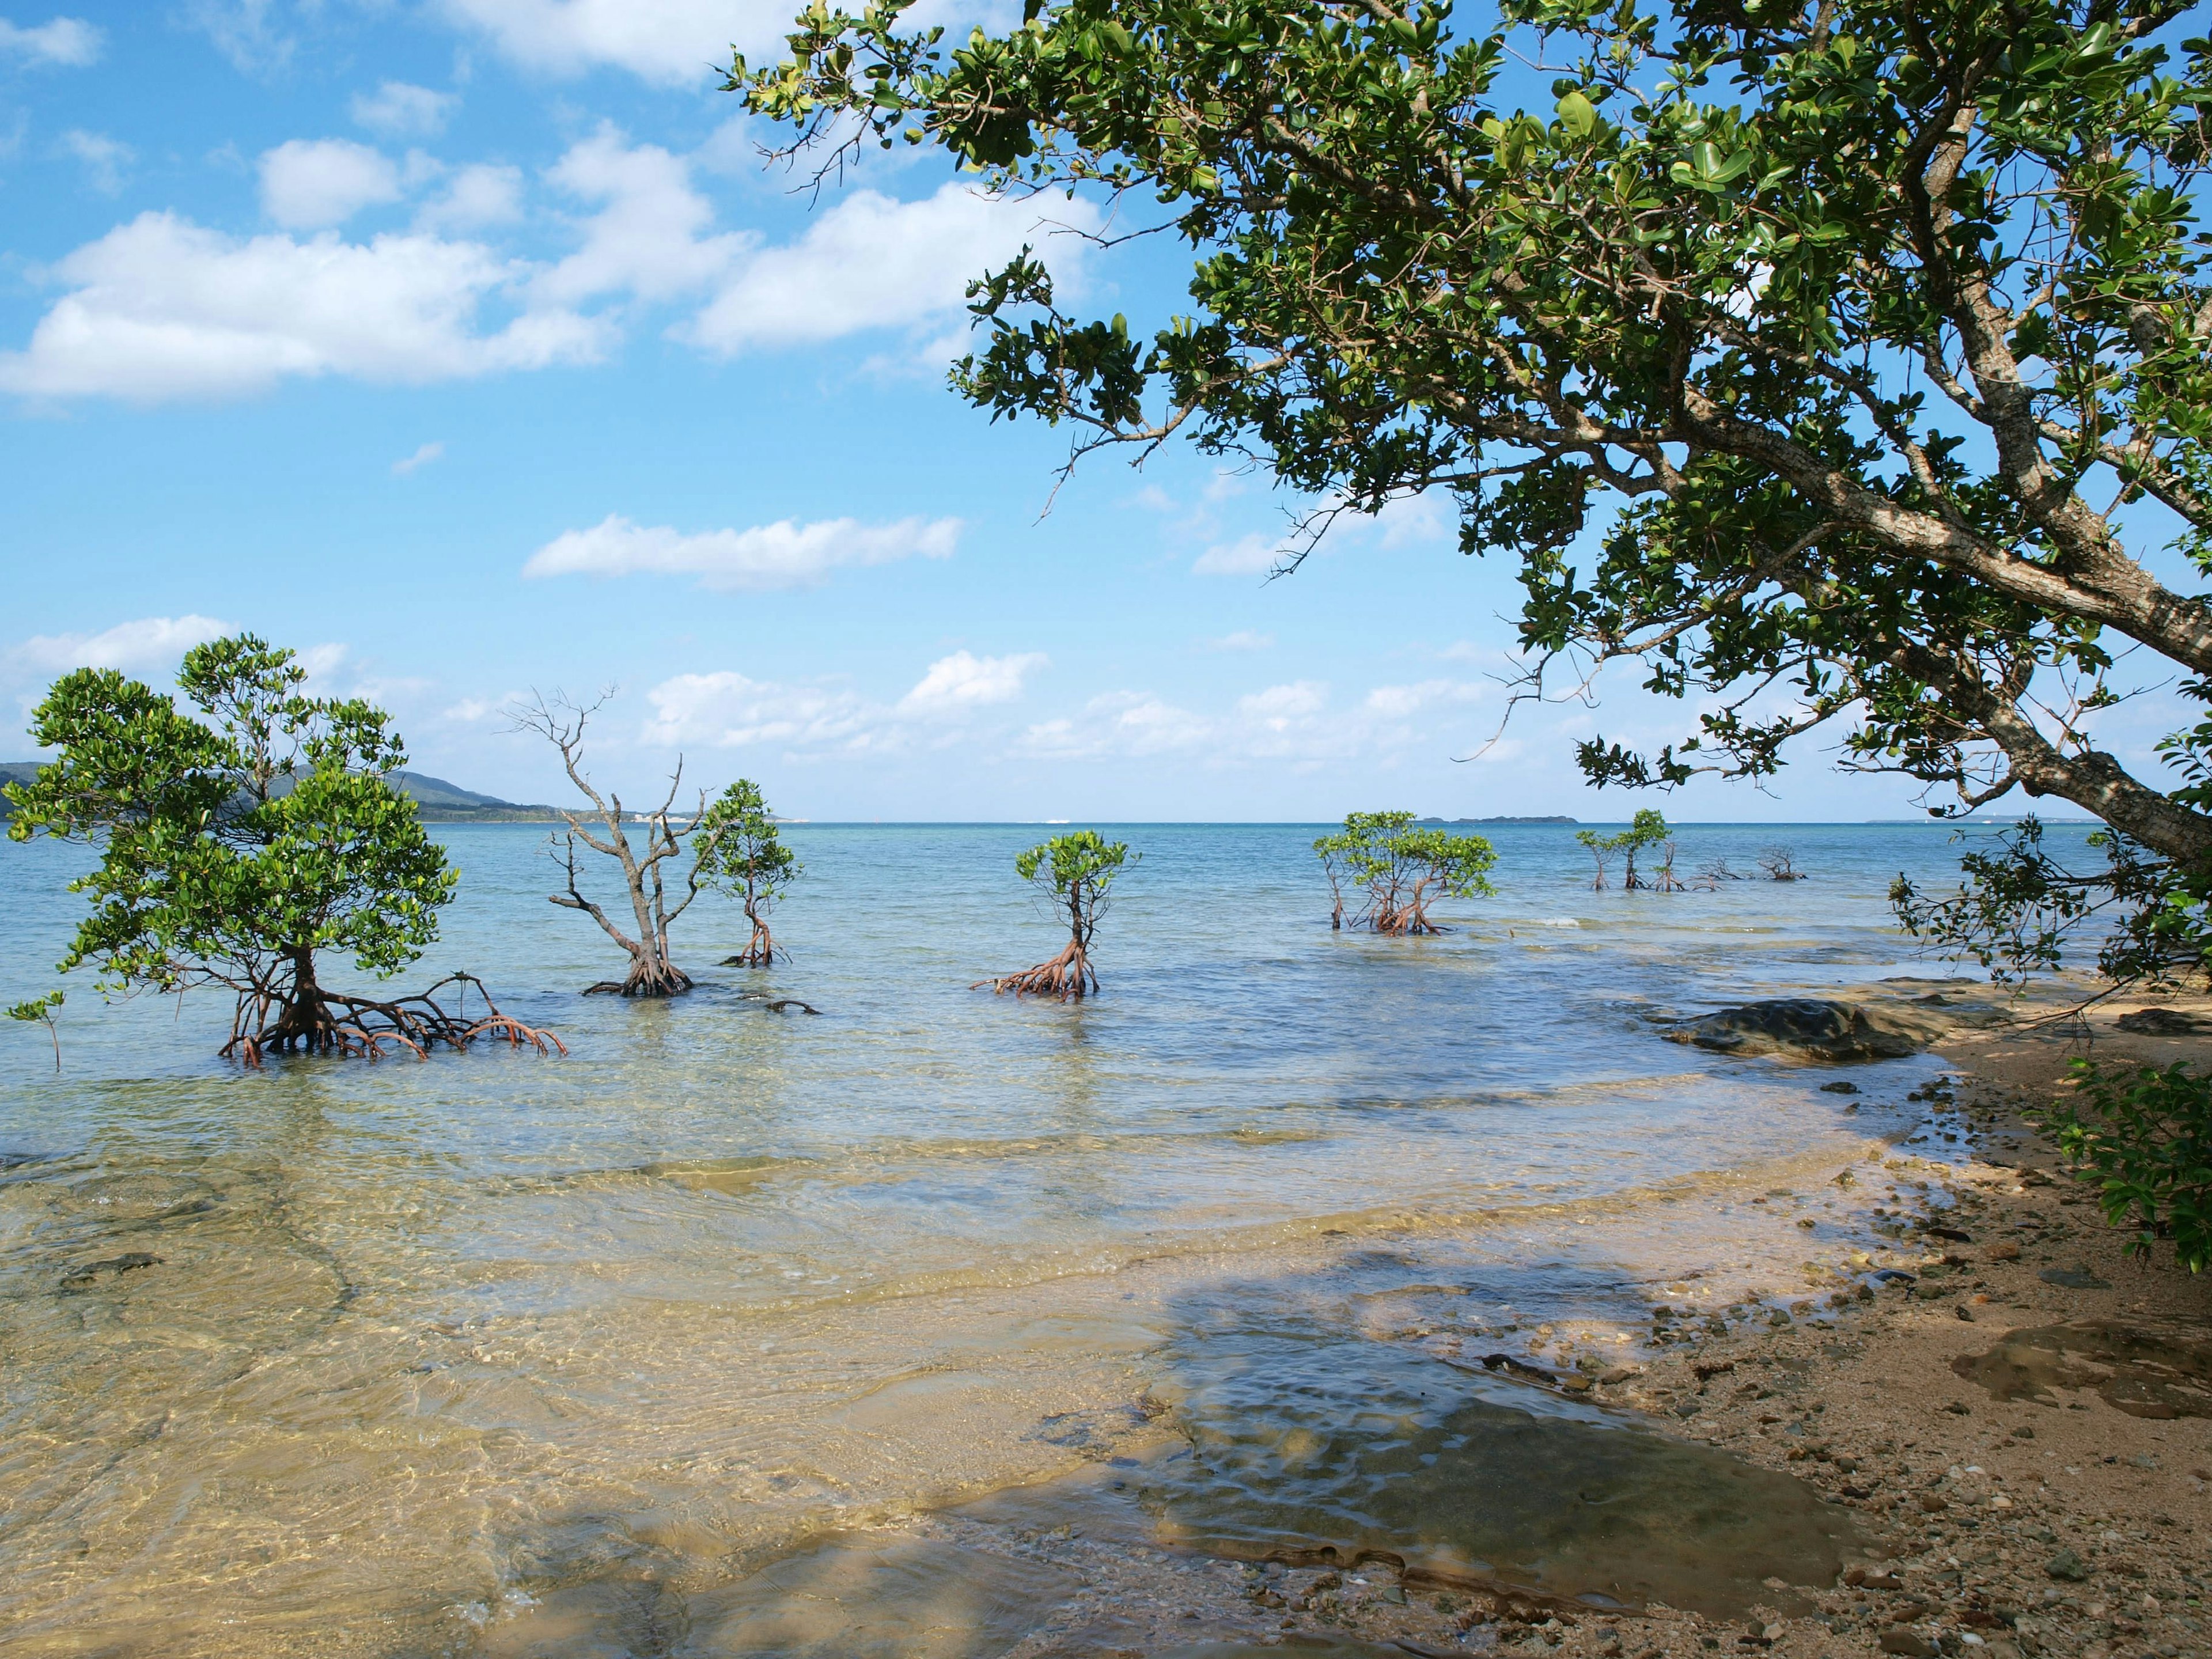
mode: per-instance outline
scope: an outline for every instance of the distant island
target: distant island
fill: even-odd
[[[392,783],[417,803],[419,816],[424,822],[562,822],[562,814],[550,805],[519,804],[460,787],[441,779],[405,770],[391,774]],[[29,783],[34,781],[45,763],[28,761],[0,763],[0,782]],[[7,816],[9,810],[4,798],[0,798],[0,817]]]
[[[1434,816],[1423,817],[1416,821],[1424,823],[1446,823],[1492,826],[1572,825],[1579,823],[1577,818],[1565,815],[1531,816],[1503,815],[1480,817],[1463,817],[1448,820]]]

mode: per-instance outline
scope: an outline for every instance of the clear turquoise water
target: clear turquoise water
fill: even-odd
[[[667,1574],[702,1574],[809,1528],[1042,1473],[1068,1455],[1044,1423],[1114,1420],[1191,1328],[1247,1316],[1351,1339],[1373,1324],[1372,1298],[1447,1268],[1496,1317],[1608,1317],[1715,1244],[1666,1200],[1841,1156],[1901,1115],[1923,1060],[1856,1069],[1869,1091],[1856,1117],[1803,1068],[1716,1057],[1662,1041],[1655,1021],[1746,998],[1951,972],[1913,957],[1887,915],[1890,878],[1954,879],[1948,834],[1923,826],[1689,827],[1678,870],[1786,842],[1813,879],[1665,895],[1589,890],[1587,856],[1562,827],[1499,828],[1498,897],[1446,911],[1455,931],[1420,941],[1332,933],[1307,826],[1129,826],[1114,830],[1144,854],[1101,938],[1102,996],[1076,1007],[997,999],[971,982],[1048,956],[1059,942],[1010,867],[1036,828],[795,826],[787,832],[809,867],[776,927],[795,960],[766,973],[712,966],[744,941],[743,917],[703,899],[676,935],[700,991],[658,1006],[576,995],[620,963],[582,919],[550,906],[541,830],[517,825],[441,829],[465,878],[440,943],[409,981],[467,967],[519,1018],[559,1030],[571,1053],[228,1068],[214,1059],[228,1015],[211,998],[110,1006],[72,985],[58,1077],[40,1030],[0,1030],[0,1339],[9,1355],[0,1478],[0,1619],[34,1647],[102,1632],[125,1650],[293,1651],[301,1620],[343,1610],[364,1653],[459,1643],[527,1589],[647,1554]],[[0,999],[42,990],[81,902],[61,891],[80,849],[0,847]],[[136,1249],[162,1262],[64,1294],[70,1268]],[[770,1014],[741,992],[802,997],[823,1015]],[[1381,1237],[1419,1241],[1363,1267],[1357,1248]]]

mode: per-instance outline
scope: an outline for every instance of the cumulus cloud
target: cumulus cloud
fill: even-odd
[[[168,213],[148,213],[64,258],[51,273],[71,289],[40,320],[25,352],[0,354],[0,389],[41,397],[112,396],[137,401],[240,395],[264,389],[285,376],[343,374],[385,383],[420,384],[593,357],[604,344],[604,331],[588,320],[561,311],[526,313],[492,334],[475,327],[480,301],[514,277],[513,267],[481,246],[416,234],[380,236],[366,244],[348,243],[328,233],[303,242],[283,234],[235,240]]]
[[[0,17],[0,56],[13,57],[38,64],[66,67],[88,67],[100,58],[104,40],[103,32],[94,25],[80,19],[59,16],[38,26],[19,26]]]
[[[170,668],[192,647],[236,631],[233,624],[195,613],[176,617],[148,617],[121,623],[100,632],[34,635],[7,653],[9,665],[40,675],[55,675],[82,667],[106,668],[142,675]]]
[[[822,341],[866,329],[913,326],[957,310],[963,305],[965,284],[980,271],[1052,236],[1056,224],[1089,232],[1100,224],[1100,212],[1087,201],[1053,201],[1048,211],[1038,202],[995,200],[956,181],[919,202],[901,202],[872,191],[858,191],[815,218],[796,243],[759,250],[736,264],[732,276],[680,335],[712,351],[729,356],[748,349]],[[1057,274],[1073,276],[1079,255],[1072,246],[1054,258]]]
[[[57,142],[60,151],[82,163],[93,186],[104,194],[113,195],[121,191],[123,169],[136,157],[132,146],[108,136],[78,128],[64,131]]]
[[[397,201],[401,194],[399,173],[392,162],[377,150],[350,140],[291,140],[263,154],[259,164],[262,203],[265,215],[278,224],[292,228],[320,228],[338,225],[367,206]]]
[[[902,713],[923,715],[954,714],[978,707],[1010,702],[1020,697],[1027,676],[1047,665],[1049,659],[1040,652],[980,658],[963,649],[932,664],[922,678],[903,698],[898,707]]]
[[[568,304],[611,293],[625,292],[658,301],[698,290],[714,281],[747,244],[747,238],[733,234],[707,235],[714,218],[712,205],[690,185],[689,162],[653,144],[630,146],[617,129],[604,124],[594,136],[573,146],[547,175],[552,183],[580,199],[603,204],[586,223],[584,246],[537,280],[536,292],[556,304]]]
[[[1433,739],[1436,715],[1481,700],[1482,688],[1468,683],[1432,679],[1417,685],[1377,687],[1349,705],[1339,706],[1324,682],[1298,681],[1270,686],[1238,698],[1226,714],[1209,715],[1171,704],[1151,693],[1120,692],[1092,699],[1078,714],[1032,724],[1017,745],[1017,751],[1040,759],[1141,758],[1172,752],[1200,752],[1210,765],[1263,760],[1313,763],[1371,756]]]
[[[415,217],[417,228],[436,231],[473,231],[512,224],[522,218],[522,174],[518,167],[475,163],[455,171],[441,194],[424,204]]]
[[[756,681],[732,671],[677,676],[652,689],[647,695],[654,710],[645,728],[645,741],[672,746],[698,745],[729,747],[771,743],[795,748],[866,745],[876,720],[864,701],[846,690]]]
[[[790,26],[786,7],[773,0],[442,0],[447,15],[488,35],[506,56],[530,68],[570,76],[602,65],[616,66],[660,84],[696,82],[726,66],[732,44],[752,56],[778,47]]]
[[[957,518],[910,518],[872,526],[848,518],[799,525],[789,520],[741,530],[727,529],[686,534],[667,526],[640,526],[617,514],[590,529],[566,532],[535,552],[523,567],[526,578],[569,574],[613,576],[637,574],[696,575],[702,587],[722,591],[764,591],[817,586],[835,568],[885,564],[915,556],[940,559],[951,556],[963,525]]]
[[[423,444],[410,454],[392,462],[390,470],[393,476],[404,477],[434,462],[442,457],[445,451],[441,441],[430,441]]]
[[[1192,565],[1195,574],[1228,575],[1255,575],[1272,571],[1280,559],[1281,545],[1278,540],[1253,532],[1232,543],[1215,544],[1207,548]]]
[[[356,94],[349,104],[355,123],[384,137],[404,139],[433,137],[442,131],[458,100],[454,94],[398,81],[384,81],[374,94]]]
[[[1210,649],[1224,652],[1258,651],[1272,648],[1276,641],[1273,634],[1248,630],[1237,630],[1206,642]]]

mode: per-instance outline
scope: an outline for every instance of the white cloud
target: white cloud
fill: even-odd
[[[521,219],[522,173],[517,167],[475,163],[455,172],[443,195],[422,206],[415,221],[419,228],[434,230],[471,230],[511,224]]]
[[[356,94],[350,102],[350,114],[356,124],[389,138],[431,137],[442,131],[457,100],[456,95],[402,82],[384,81],[375,94]]]
[[[1049,662],[1045,653],[1033,653],[980,658],[963,649],[932,664],[922,678],[899,703],[901,713],[933,716],[957,713],[977,707],[1009,702],[1020,697],[1026,677]]]
[[[135,152],[130,145],[106,135],[74,128],[62,134],[57,143],[61,151],[82,163],[93,187],[107,195],[118,194],[122,186],[122,169],[135,159]]]
[[[1419,712],[1443,705],[1462,706],[1482,701],[1486,694],[1483,686],[1474,683],[1432,678],[1413,685],[1376,687],[1369,693],[1364,705],[1369,711],[1387,720],[1405,720]]]
[[[779,48],[790,26],[790,7],[775,0],[443,0],[443,9],[456,21],[486,33],[507,56],[530,68],[571,76],[603,64],[623,68],[647,80],[665,84],[701,82],[727,65],[732,44],[753,56]]]
[[[1271,687],[1238,699],[1237,713],[1267,729],[1279,732],[1289,730],[1293,723],[1318,714],[1327,704],[1328,690],[1325,684],[1313,681],[1302,681]]]
[[[1259,651],[1272,648],[1276,642],[1274,635],[1250,630],[1238,630],[1206,641],[1208,647],[1215,651],[1228,652]]]
[[[1140,758],[1176,751],[1198,751],[1212,767],[1270,759],[1307,764],[1377,756],[1421,744],[1445,744],[1433,719],[1416,724],[1414,716],[1437,714],[1480,700],[1482,689],[1468,683],[1434,680],[1416,685],[1376,687],[1350,707],[1335,707],[1328,686],[1317,681],[1299,681],[1270,686],[1238,698],[1228,714],[1214,717],[1178,707],[1149,693],[1123,692],[1092,699],[1079,714],[1030,725],[1016,750],[1036,759]]]
[[[100,56],[104,38],[103,31],[86,21],[58,15],[43,25],[23,27],[0,18],[0,54],[16,56],[35,64],[67,67],[87,67]]]
[[[604,124],[594,136],[573,146],[547,175],[553,183],[581,199],[605,204],[586,223],[584,246],[536,281],[536,292],[556,303],[565,304],[624,290],[647,299],[663,300],[703,288],[714,281],[749,243],[741,234],[705,235],[714,218],[711,204],[690,186],[689,162],[655,145],[629,146],[618,130]]]
[[[404,477],[441,459],[445,452],[442,442],[434,441],[423,444],[410,454],[392,462],[390,470],[393,476]]]
[[[149,617],[118,623],[100,632],[34,636],[8,652],[9,664],[43,675],[60,674],[80,667],[110,668],[141,675],[173,667],[188,648],[235,631],[233,624],[197,614],[175,617]]]
[[[950,557],[963,525],[959,520],[910,518],[872,526],[848,518],[800,525],[787,520],[765,526],[685,534],[668,526],[644,527],[612,514],[595,527],[566,532],[532,554],[522,570],[526,578],[580,574],[606,577],[641,573],[696,575],[702,587],[726,591],[768,591],[817,585],[836,568],[882,564],[913,556]]]
[[[326,234],[304,242],[277,234],[237,241],[167,213],[149,213],[67,256],[52,273],[72,288],[38,324],[27,350],[0,355],[0,388],[36,397],[112,396],[139,401],[249,394],[289,375],[349,374],[385,383],[418,384],[592,357],[604,342],[598,325],[565,312],[524,314],[495,334],[475,331],[480,300],[510,282],[515,270],[482,246],[414,234],[380,236],[364,246]]]
[[[295,45],[292,38],[272,27],[270,18],[273,0],[191,0],[187,13],[191,21],[207,33],[216,47],[243,74],[256,74],[279,68],[289,60]]]
[[[1057,226],[1094,231],[1101,222],[1098,210],[1087,201],[998,201],[956,181],[921,201],[902,203],[869,190],[857,191],[814,219],[798,242],[760,251],[738,263],[733,276],[680,336],[725,356],[755,347],[822,341],[864,329],[915,326],[960,309],[967,281],[1015,254],[1026,243],[1037,246],[1054,239]],[[1063,240],[1054,261],[1055,273],[1071,278],[1079,264],[1079,250]]]
[[[698,744],[727,747],[769,743],[797,748],[869,746],[870,732],[878,716],[860,698],[848,690],[755,681],[732,671],[677,676],[652,689],[647,695],[654,710],[643,732],[646,742],[672,746]]]
[[[1018,746],[1018,752],[1038,758],[1089,759],[1111,755],[1140,757],[1206,744],[1214,738],[1216,723],[1149,694],[1115,693],[1091,699],[1079,718],[1060,718],[1031,725]]]
[[[1281,544],[1278,540],[1253,532],[1231,544],[1218,544],[1204,550],[1191,568],[1196,574],[1254,575],[1273,570],[1281,556]]]
[[[367,206],[397,201],[401,195],[399,173],[392,162],[377,150],[349,140],[291,140],[263,154],[259,164],[262,202],[265,214],[278,224],[293,228],[321,228],[338,225]]]

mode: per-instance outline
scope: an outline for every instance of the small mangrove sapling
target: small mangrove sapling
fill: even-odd
[[[362,700],[308,697],[295,654],[248,634],[199,644],[185,653],[178,678],[185,706],[112,669],[82,669],[58,679],[33,716],[32,736],[60,754],[30,782],[8,785],[12,840],[42,833],[97,848],[99,866],[70,884],[94,901],[59,969],[97,962],[103,989],[120,994],[220,987],[234,997],[232,1030],[220,1053],[254,1067],[272,1049],[378,1058],[390,1047],[424,1056],[434,1043],[461,1049],[482,1036],[546,1050],[559,1040],[505,1016],[491,1002],[472,1020],[461,1006],[473,975],[451,974],[419,995],[385,997],[332,991],[319,980],[319,957],[349,952],[360,972],[386,977],[415,962],[437,937],[439,914],[459,879],[421,823],[415,802],[390,781],[407,757],[385,713]],[[450,1010],[435,994],[457,987]]]
[[[1395,936],[1436,933],[1445,931],[1428,916],[1428,907],[1441,898],[1487,896],[1495,890],[1486,877],[1497,855],[1484,837],[1418,826],[1411,811],[1348,813],[1342,831],[1316,839],[1314,844],[1335,898],[1331,927],[1340,927],[1345,921],[1345,891],[1347,885],[1360,894],[1360,904],[1351,918],[1352,926]]]
[[[777,824],[757,784],[742,778],[731,784],[706,811],[695,842],[698,881],[739,901],[752,930],[745,950],[724,960],[723,966],[770,967],[779,953],[768,924],[769,915],[790,885],[803,874],[804,866],[792,850],[780,841]]]
[[[1672,832],[1658,810],[1639,808],[1628,827],[1608,836],[1592,830],[1578,830],[1576,839],[1593,854],[1597,864],[1594,889],[1605,889],[1610,858],[1617,853],[1624,855],[1624,888],[1632,890],[1650,888],[1659,890],[1678,890],[1681,884],[1673,873],[1674,847]],[[1657,875],[1648,881],[1638,872],[1638,856],[1656,848],[1662,854]]]
[[[4,1011],[9,1019],[27,1024],[40,1023],[47,1029],[53,1048],[56,1072],[61,1071],[61,1053],[59,1048],[58,1029],[52,1016],[53,1010],[64,1005],[65,994],[58,988],[41,996],[15,1004]]]
[[[1123,842],[1108,843],[1097,831],[1085,830],[1055,836],[1017,855],[1017,872],[1048,900],[1056,917],[1064,919],[1069,929],[1069,941],[1055,957],[1030,969],[977,982],[976,989],[986,983],[995,992],[1078,1000],[1098,988],[1089,951],[1098,923],[1109,908],[1112,890],[1122,871],[1139,859]]]
[[[586,706],[538,696],[510,711],[515,727],[544,735],[559,751],[572,784],[592,804],[588,813],[562,809],[568,828],[550,837],[546,850],[565,873],[565,890],[548,896],[550,902],[588,915],[629,957],[629,969],[621,981],[602,981],[586,988],[585,994],[658,1000],[692,989],[693,981],[672,961],[669,939],[672,926],[696,897],[702,884],[702,864],[713,856],[720,832],[709,832],[695,842],[693,863],[684,876],[681,896],[672,899],[664,866],[681,856],[684,843],[707,817],[703,791],[696,811],[681,816],[672,810],[682,781],[683,763],[679,756],[661,805],[644,813],[627,813],[617,793],[599,792],[582,769],[583,738],[587,721],[605,698]],[[580,891],[576,848],[579,840],[592,851],[617,863],[623,878],[635,926],[635,935],[623,930],[599,903]],[[640,848],[629,833],[632,826],[641,830]],[[597,820],[598,830],[586,827],[586,818]]]

